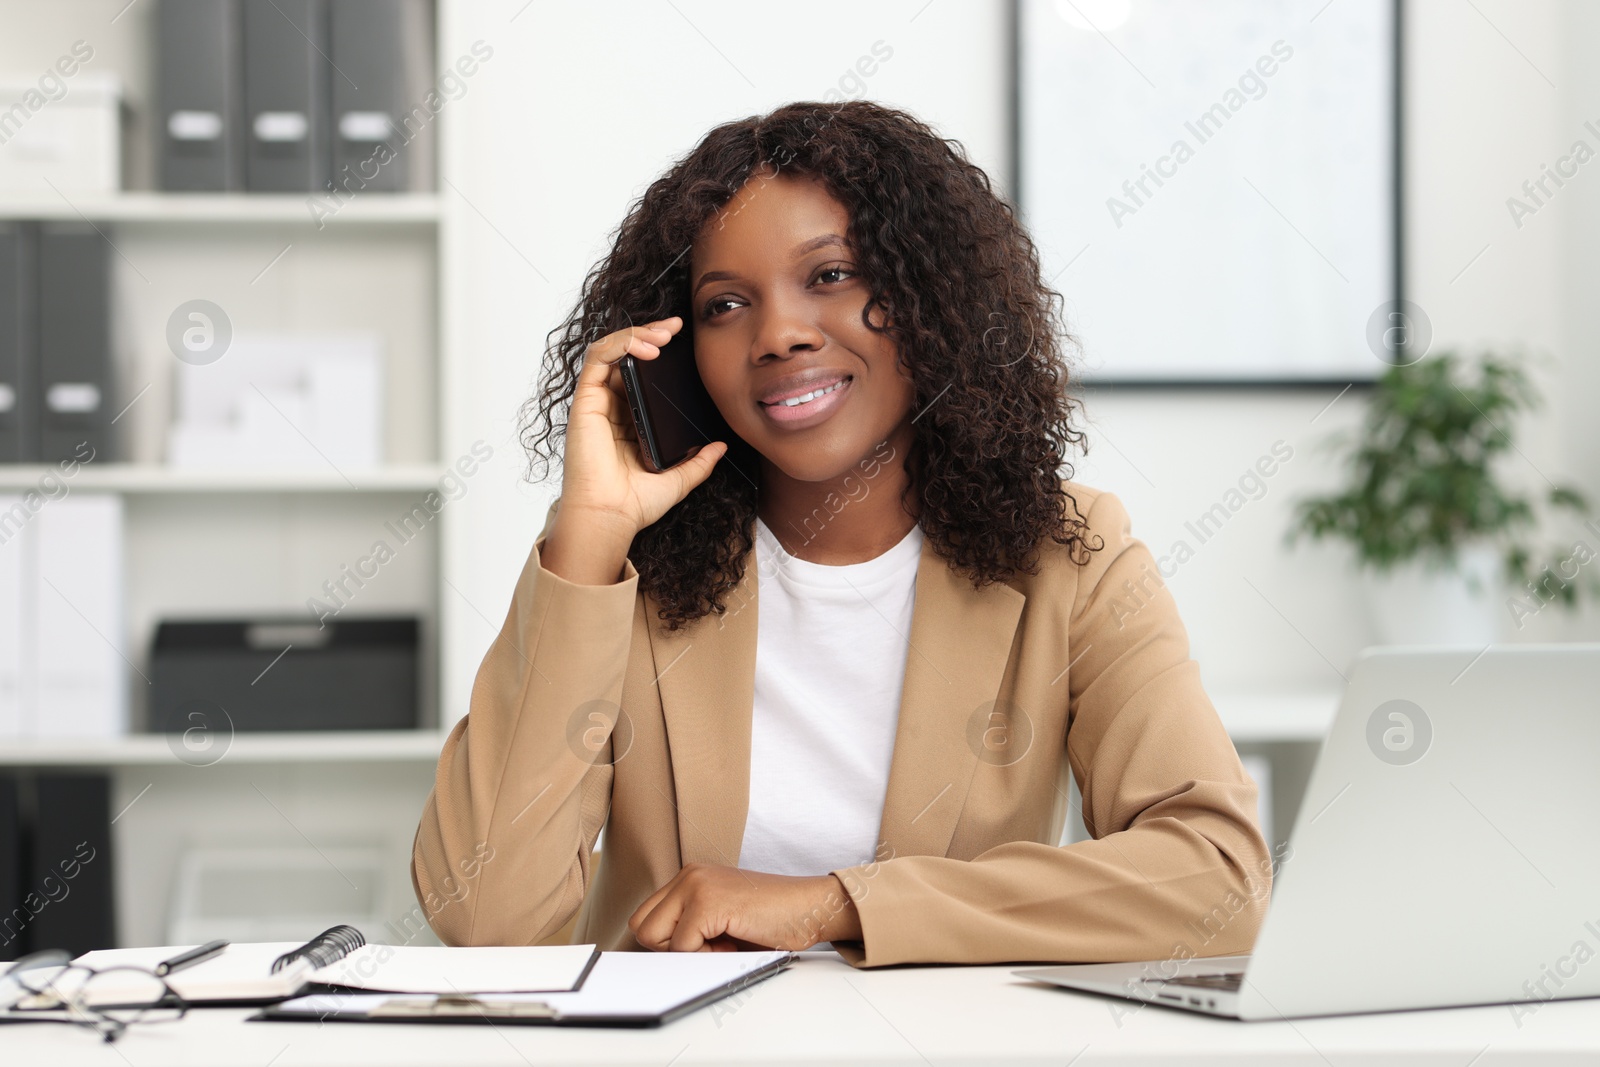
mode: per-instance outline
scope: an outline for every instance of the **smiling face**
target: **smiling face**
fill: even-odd
[[[892,338],[869,329],[861,320],[870,290],[846,241],[850,213],[818,180],[799,176],[757,174],[705,225],[693,245],[690,258],[691,312],[694,317],[696,362],[705,387],[733,431],[761,455],[764,487],[776,477],[811,483],[837,482],[886,439],[908,444],[914,392],[909,374],[897,365],[898,346]]]

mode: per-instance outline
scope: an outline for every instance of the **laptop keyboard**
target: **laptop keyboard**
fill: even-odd
[[[1162,984],[1202,988],[1210,990],[1239,993],[1244,975],[1242,971],[1178,976],[1164,980]]]

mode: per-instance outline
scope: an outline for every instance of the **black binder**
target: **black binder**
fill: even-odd
[[[75,955],[116,945],[113,894],[113,870],[109,776],[102,774],[40,774],[35,781],[35,812],[27,888],[48,900],[31,921],[30,950],[61,948]],[[52,900],[50,885],[59,885],[66,891]]]
[[[36,462],[38,458],[38,426],[36,326],[36,223],[0,220],[0,463]]]
[[[90,225],[78,223],[44,223],[40,224],[38,262],[38,343],[41,405],[39,460],[49,463],[92,456],[101,461],[110,458],[111,378],[109,306],[109,266],[106,240]]]
[[[246,144],[246,185],[251,192],[323,192],[331,179],[328,129],[330,78],[340,77],[329,62],[328,13],[325,0],[244,0]]]
[[[30,914],[25,907],[23,870],[27,846],[19,803],[19,783],[13,775],[0,775],[0,962],[19,958],[30,951],[29,926]]]
[[[161,0],[157,12],[158,58],[158,138],[162,188],[169,191],[234,191],[243,190],[242,13],[238,0]]]
[[[427,75],[426,65],[433,53],[431,27],[432,5],[425,0],[339,0],[331,5],[330,41],[334,72],[331,78],[333,179],[335,187],[347,191],[404,191],[412,186],[427,140],[409,146],[403,123],[412,106],[421,106]]]

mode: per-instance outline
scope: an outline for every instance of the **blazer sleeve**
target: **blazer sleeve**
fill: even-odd
[[[591,881],[593,844],[609,812],[612,776],[609,725],[617,721],[639,576],[630,560],[620,582],[604,586],[576,585],[541,567],[540,552],[560,501],[553,504],[519,578],[506,619],[477,672],[467,712],[446,738],[414,841],[411,869],[414,890],[432,928],[446,945],[521,945],[535,943],[558,930],[579,907]]]
[[[853,966],[865,967],[904,963],[1093,962],[1153,960],[1248,953],[1265,913],[1273,863],[1256,818],[1257,787],[1246,773],[1201,683],[1174,600],[1152,577],[1159,573],[1148,547],[1132,536],[1129,516],[1114,494],[1099,493],[1086,516],[1090,545],[1105,540],[1081,569],[1068,629],[1071,659],[1066,755],[1081,787],[1086,827],[1094,839],[1063,846],[1032,841],[1005,842],[970,859],[906,855],[836,872],[860,913],[863,941],[835,946]],[[1138,610],[1130,610],[1125,583],[1156,590]]]

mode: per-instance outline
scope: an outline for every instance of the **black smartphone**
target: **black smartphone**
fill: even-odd
[[[640,361],[628,354],[618,361],[645,468],[660,474],[685,459],[694,448],[719,440],[732,444],[731,432],[702,383],[695,362],[691,317],[686,311],[678,311],[684,326],[662,347],[656,359]]]

